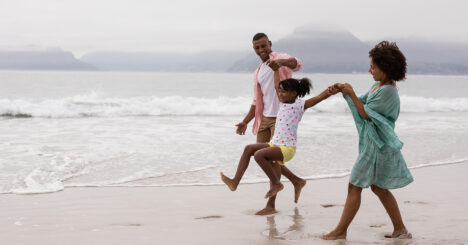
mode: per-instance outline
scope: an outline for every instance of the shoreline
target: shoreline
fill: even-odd
[[[67,189],[80,188],[173,188],[196,187],[203,187],[220,186],[224,186],[224,183],[203,183],[201,184],[178,184],[156,185],[123,185],[119,184],[103,185],[79,185],[65,186],[62,190],[46,192],[30,193],[11,192],[5,193],[0,193],[0,195],[10,195],[8,194],[17,195],[36,195],[49,194],[63,191]],[[425,168],[430,168],[434,167],[455,165],[468,163],[468,159],[455,159],[457,160],[431,163],[426,164],[422,164],[410,167],[407,169],[414,170]],[[330,179],[338,179],[345,178],[349,176],[351,172],[345,172],[347,173],[333,174],[325,174],[317,176],[310,176],[306,177],[302,176],[302,178],[308,181],[314,181]],[[248,182],[242,182],[241,185],[251,185],[267,183],[270,181],[266,178],[261,180]],[[282,182],[290,183],[291,182],[283,177]]]
[[[320,240],[320,236],[334,228],[340,217],[346,196],[348,178],[329,178],[331,179],[309,180],[304,188],[298,204],[293,203],[293,185],[285,184],[284,190],[279,193],[277,200],[277,215],[257,216],[253,213],[264,207],[266,200],[262,197],[269,187],[264,184],[241,184],[236,192],[231,192],[224,186],[142,187],[76,187],[53,193],[44,194],[2,195],[0,201],[1,216],[0,221],[0,239],[8,244],[125,244],[281,244],[343,244],[344,240],[332,242]],[[392,191],[398,202],[405,224],[413,235],[413,239],[397,240],[384,238],[384,234],[392,232],[392,225],[383,207],[370,190],[363,190],[361,207],[349,229],[346,244],[465,244],[468,240],[468,210],[468,187],[465,180],[465,174],[468,170],[468,162],[412,170],[415,181],[406,187]]]

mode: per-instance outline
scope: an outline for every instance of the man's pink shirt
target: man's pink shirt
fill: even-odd
[[[254,97],[252,105],[256,106],[255,114],[255,118],[252,131],[254,132],[252,133],[257,135],[263,115],[264,104],[263,103],[263,94],[260,85],[258,81],[258,74],[261,64],[260,64],[256,70],[254,76]],[[294,56],[297,62],[297,66],[293,69],[288,68],[290,67],[283,66],[279,68],[279,72],[280,80],[283,80],[292,77],[292,72],[295,72],[301,69],[302,65],[302,61]],[[288,59],[293,57],[285,53],[271,52],[269,56],[270,60],[283,59]]]

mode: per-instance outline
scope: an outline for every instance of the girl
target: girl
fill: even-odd
[[[370,61],[370,72],[375,82],[367,93],[358,98],[350,84],[336,84],[330,88],[334,92],[341,91],[351,110],[359,135],[359,154],[351,173],[348,189],[348,194],[343,212],[338,225],[333,231],[323,237],[327,240],[346,239],[347,229],[359,208],[362,188],[366,188],[370,186],[372,191],[378,196],[390,217],[394,227],[392,238],[411,238],[404,224],[396,201],[389,189],[401,188],[411,183],[413,179],[407,167],[404,159],[400,151],[403,145],[394,132],[395,122],[399,116],[400,104],[396,82],[405,79],[406,69],[406,59],[395,43],[384,41],[375,46],[369,53]]]
[[[265,198],[273,197],[278,192],[282,190],[283,186],[280,181],[281,169],[279,164],[284,165],[284,162],[290,161],[296,153],[297,130],[298,124],[305,110],[313,106],[332,95],[332,93],[338,93],[333,88],[324,91],[319,95],[308,100],[298,99],[303,97],[310,92],[311,84],[308,78],[304,78],[299,80],[291,78],[280,82],[279,73],[276,69],[274,74],[275,80],[275,87],[280,103],[280,108],[278,112],[275,127],[274,135],[269,143],[259,143],[246,146],[239,162],[235,176],[232,180],[221,173],[221,180],[233,191],[235,191],[244,173],[248,166],[251,156],[254,156],[256,161],[271,181],[270,190],[266,193]]]

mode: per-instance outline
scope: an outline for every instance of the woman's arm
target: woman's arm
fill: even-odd
[[[365,111],[364,106],[364,105],[359,99],[355,93],[351,85],[347,83],[345,83],[342,87],[341,89],[343,94],[349,96],[353,102],[357,110],[362,117],[366,120],[370,119],[369,118],[369,117]]]

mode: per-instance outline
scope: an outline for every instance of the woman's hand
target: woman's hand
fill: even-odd
[[[341,92],[345,95],[352,95],[350,94],[354,93],[354,91],[352,87],[349,83],[344,83],[346,84],[343,84],[341,88]]]
[[[335,83],[335,84],[328,87],[328,92],[332,95],[334,95],[340,92],[341,92],[341,88],[343,84],[337,83]]]

